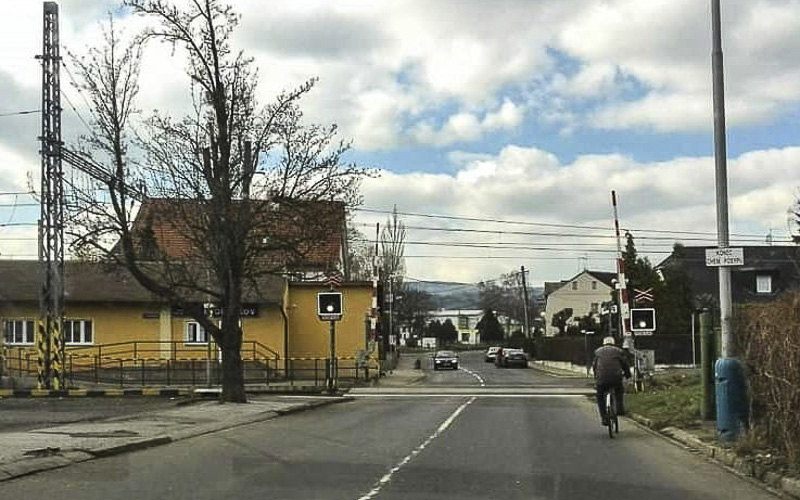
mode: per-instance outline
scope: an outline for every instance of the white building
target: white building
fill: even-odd
[[[476,328],[477,324],[483,316],[483,311],[479,309],[459,309],[447,310],[442,309],[428,312],[428,322],[438,321],[442,324],[449,319],[456,328],[458,332],[458,343],[474,345],[480,343],[480,335]]]
[[[546,303],[545,316],[545,336],[553,336],[559,333],[558,328],[552,325],[553,316],[562,310],[569,308],[573,311],[571,319],[579,318],[592,314],[599,314],[601,303],[610,301],[613,288],[613,282],[617,277],[616,273],[591,271],[585,270],[573,278],[557,283],[550,282],[545,284]]]

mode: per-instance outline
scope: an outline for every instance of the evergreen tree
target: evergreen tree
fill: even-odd
[[[501,341],[504,337],[504,331],[495,314],[491,309],[487,309],[482,317],[476,326],[476,328],[480,334],[481,341],[492,342]]]

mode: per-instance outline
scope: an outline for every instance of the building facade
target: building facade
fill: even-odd
[[[572,278],[558,283],[551,282],[545,284],[546,301],[544,321],[545,336],[554,336],[559,334],[559,329],[553,325],[553,317],[562,310],[572,309],[572,319],[583,317],[592,314],[599,314],[601,305],[611,299],[611,293],[613,289],[613,280],[617,279],[614,273],[591,271],[585,270]]]

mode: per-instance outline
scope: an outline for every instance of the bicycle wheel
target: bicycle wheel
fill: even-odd
[[[617,416],[615,400],[613,392],[613,389],[606,391],[606,412],[608,424],[608,429],[609,437],[613,439],[615,427],[618,429]]]

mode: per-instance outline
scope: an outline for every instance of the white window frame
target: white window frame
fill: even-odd
[[[597,281],[592,281],[591,284],[592,290],[597,290]]]
[[[201,325],[196,321],[190,321],[192,320],[184,322],[184,344],[189,345],[206,346],[209,342],[209,335]],[[195,339],[201,338],[204,340],[194,340],[190,339],[190,328],[196,328],[196,332]]]
[[[4,341],[6,345],[23,346],[32,345],[35,343],[36,333],[36,320],[29,318],[8,318],[3,321],[3,329]],[[17,326],[21,327],[21,333],[22,341],[16,341]],[[9,323],[15,326],[10,339],[8,335],[7,336]]]
[[[75,319],[69,318],[63,320],[62,329],[62,334],[66,345],[93,345],[94,343],[95,334],[93,322],[91,319]],[[71,340],[67,340],[66,331],[68,322],[70,325],[70,334]],[[76,335],[75,328],[76,324],[78,326],[77,339],[75,342]],[[88,341],[87,338],[87,331],[88,333]]]
[[[772,294],[772,276],[768,274],[756,274],[756,293],[761,294]]]
[[[573,291],[578,290],[578,283],[577,281],[573,281],[572,284],[572,289]]]

